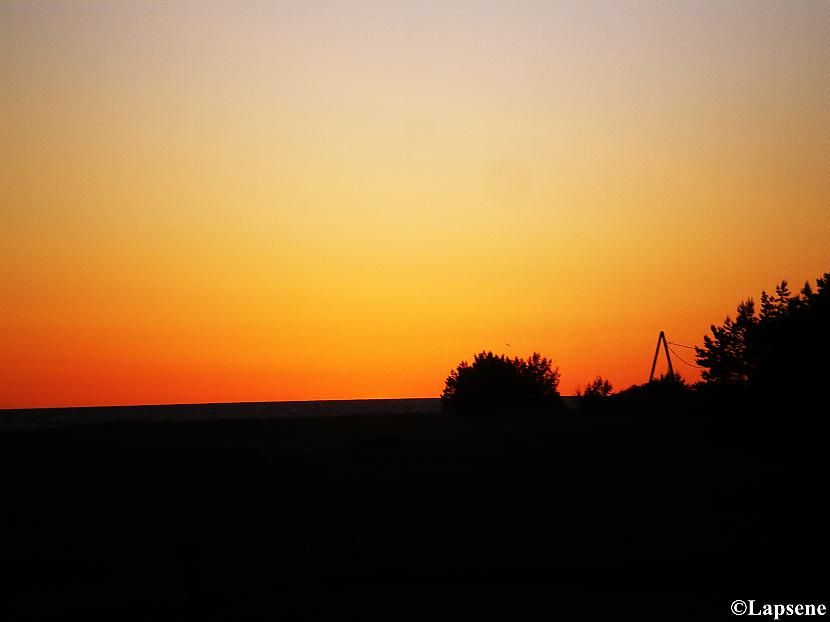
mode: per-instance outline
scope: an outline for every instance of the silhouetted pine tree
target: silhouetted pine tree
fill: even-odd
[[[762,291],[760,315],[756,316],[752,299],[740,303],[735,321],[727,317],[723,325],[711,326],[711,336],[704,336],[704,347],[696,349],[698,364],[703,367],[702,378],[706,384],[714,386],[742,386],[757,394],[772,394],[802,396],[819,387],[826,377],[828,365],[824,360],[830,346],[830,272],[817,279],[817,287],[814,292],[808,281],[796,296],[792,294],[786,280],[776,286],[774,297]]]
[[[754,358],[749,349],[750,333],[757,328],[758,320],[755,315],[754,301],[750,298],[740,303],[737,310],[737,315],[734,322],[728,315],[721,326],[711,325],[712,337],[704,336],[704,346],[696,349],[698,364],[703,368],[702,377],[704,381],[719,384],[731,384],[747,382],[755,366]]]

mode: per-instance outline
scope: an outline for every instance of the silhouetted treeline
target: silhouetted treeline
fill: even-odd
[[[697,361],[702,370],[702,381],[690,386],[680,375],[671,373],[651,382],[633,386],[613,395],[611,383],[600,376],[577,392],[580,409],[618,409],[648,411],[691,410],[718,403],[740,404],[748,399],[779,403],[815,400],[830,369],[830,272],[817,278],[815,291],[807,282],[798,294],[791,293],[786,279],[777,286],[774,294],[761,293],[759,313],[752,297],[740,303],[734,320],[728,316],[722,325],[711,325],[711,335],[704,336],[704,346],[695,348]],[[548,359],[535,352],[527,360],[482,352],[475,355],[472,365],[462,362],[448,377],[441,397],[445,409],[454,411],[547,410],[561,405],[558,390],[560,374]]]
[[[461,412],[470,412],[504,410],[546,410],[556,408],[559,404],[558,386],[560,377],[558,368],[552,367],[552,361],[535,352],[526,360],[518,357],[512,358],[483,351],[474,356],[472,366],[463,360],[447,377],[441,398],[444,409]]]
[[[716,405],[736,406],[750,402],[760,406],[815,402],[821,397],[822,384],[830,370],[830,272],[817,279],[815,291],[807,282],[797,295],[792,293],[786,280],[779,283],[773,295],[762,290],[759,312],[752,297],[739,303],[734,320],[728,315],[723,324],[710,326],[711,334],[704,336],[704,345],[695,349],[697,362],[702,369],[702,381],[689,386],[678,374],[668,374],[652,382],[636,385],[612,395],[599,376],[582,391],[577,392],[580,407],[586,409],[621,409],[634,411],[671,412],[700,410]]]
[[[792,294],[786,280],[776,287],[773,296],[763,291],[760,298],[760,311],[756,313],[755,302],[751,297],[738,305],[735,319],[727,317],[723,325],[711,325],[711,335],[704,336],[704,346],[696,349],[698,363],[703,369],[700,390],[713,394],[744,394],[764,398],[798,399],[817,394],[830,369],[827,360],[830,343],[830,272],[817,279],[816,291],[807,282],[798,294]]]

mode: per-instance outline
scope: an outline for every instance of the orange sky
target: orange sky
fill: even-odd
[[[560,365],[564,394],[602,373],[618,388],[646,380],[659,329],[673,341],[694,345],[741,300],[786,278],[798,286],[830,268],[830,2],[353,2],[317,3],[3,2],[0,6],[0,336],[0,407],[437,396],[451,367],[483,348],[524,356],[537,349]]]

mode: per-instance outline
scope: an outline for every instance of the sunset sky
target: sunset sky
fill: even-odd
[[[2,0],[0,15],[0,407],[438,396],[449,369],[483,349],[523,356],[539,350],[559,364],[566,395],[601,373],[619,389],[646,380],[660,329],[673,341],[693,345],[743,299],[787,277],[796,288],[830,269],[830,2],[534,2],[530,1],[12,2]],[[678,363],[678,371],[695,380],[694,370]]]

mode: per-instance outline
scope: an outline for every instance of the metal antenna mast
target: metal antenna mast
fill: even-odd
[[[668,346],[664,331],[661,330],[659,335],[650,373],[649,382],[653,382],[654,373],[661,344],[662,343],[667,361],[668,365],[669,376],[673,381],[675,378],[671,358],[669,352]]]

